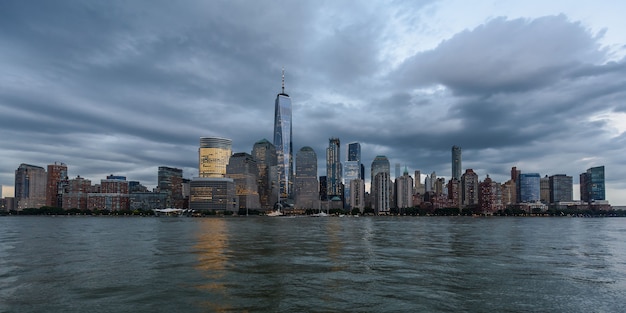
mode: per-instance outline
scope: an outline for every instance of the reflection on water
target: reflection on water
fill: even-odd
[[[528,218],[483,218],[445,217],[278,218],[256,217],[204,218],[0,217],[0,312],[397,312],[626,312],[622,300],[626,297],[626,219]]]
[[[227,298],[227,289],[223,280],[225,275],[228,258],[225,252],[228,247],[228,231],[226,223],[223,218],[210,218],[200,220],[195,235],[197,240],[192,249],[197,257],[197,263],[193,266],[205,279],[206,282],[197,286],[197,288],[208,291],[213,296],[202,302],[204,306],[215,312],[224,312],[230,309],[229,307],[216,301],[211,301],[211,298]]]

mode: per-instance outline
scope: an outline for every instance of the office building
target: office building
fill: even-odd
[[[545,204],[551,203],[550,202],[550,182],[549,178],[546,174],[545,177],[541,177],[540,180],[540,201]]]
[[[223,178],[226,174],[226,167],[232,152],[232,141],[229,139],[214,137],[200,137],[199,160],[199,177],[206,178]]]
[[[518,177],[519,182],[518,185],[518,193],[519,203],[532,203],[540,201],[540,182],[541,176],[537,173],[521,173]]]
[[[284,69],[282,75],[282,87],[281,92],[276,96],[275,105],[274,134],[274,141],[273,143],[276,148],[277,158],[277,168],[279,177],[280,199],[287,199],[292,197],[293,173],[293,158],[292,135],[292,107],[291,98],[285,92],[285,88]]]
[[[18,210],[21,210],[27,208],[39,208],[46,205],[46,193],[47,175],[46,170],[42,167],[22,163],[15,172],[15,204]]]
[[[549,177],[549,203],[554,204],[561,202],[573,202],[573,180],[572,176],[568,176],[564,174],[557,174]]]
[[[452,147],[452,157],[451,161],[452,171],[452,177],[450,178],[455,178],[458,180],[462,179],[461,178],[462,168],[462,154],[461,147],[455,145],[455,146]]]
[[[390,172],[390,163],[386,156],[378,155],[380,156],[376,156],[371,165],[371,180],[373,181],[376,175],[381,172],[385,172],[389,174]]]
[[[589,168],[585,173],[580,174],[580,189],[581,201],[585,202],[590,203],[597,201],[605,201],[605,167],[603,166]]]
[[[326,159],[326,163],[327,169],[326,173],[327,179],[327,190],[329,197],[338,196],[343,199],[342,189],[342,167],[340,155],[340,149],[341,147],[339,138],[329,138],[329,147],[327,148]]]
[[[328,190],[327,185],[328,187],[327,181],[327,177],[325,176],[320,176],[319,179],[319,187],[320,201],[324,202],[329,200],[328,194]]]
[[[227,177],[232,178],[235,184],[235,193],[238,198],[238,203],[239,209],[261,209],[258,191],[258,167],[253,156],[247,153],[236,153],[231,156],[228,166],[227,164]]]
[[[350,206],[353,210],[358,209],[361,214],[364,212],[366,198],[365,200],[365,187],[364,180],[359,178],[360,179],[352,179],[350,182],[350,197],[349,202]]]
[[[190,182],[190,209],[198,211],[225,211],[238,212],[239,208],[238,201],[238,197],[236,196],[234,179],[228,178],[205,178],[195,177]]]
[[[165,193],[166,195],[164,204],[165,208],[173,208],[182,209],[184,206],[184,202],[182,189],[183,171],[182,169],[163,166],[158,167],[157,186],[160,193]]]
[[[279,191],[279,183],[276,147],[266,139],[262,139],[255,143],[252,150],[252,155],[256,162],[258,170],[258,191],[261,208],[268,210],[273,208],[275,203],[278,201]]]
[[[319,209],[319,183],[317,179],[317,155],[311,147],[306,146],[301,148],[296,155],[295,186],[295,207],[301,209],[311,209],[315,210]]]
[[[414,190],[415,188],[414,193],[417,194],[423,195],[425,192],[425,187],[421,180],[421,172],[420,170],[416,170],[414,173],[414,181],[415,185]]]

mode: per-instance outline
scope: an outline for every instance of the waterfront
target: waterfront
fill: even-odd
[[[0,312],[225,312],[326,312],[330,311],[347,312],[467,312],[488,311],[511,312],[621,312],[626,308],[622,302],[626,295],[626,218],[393,217],[297,218],[246,217],[184,218],[59,216],[55,217],[0,217]]]

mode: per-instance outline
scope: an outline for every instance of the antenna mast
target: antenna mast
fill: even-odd
[[[284,66],[282,69],[282,94],[284,94],[285,90],[285,83]]]

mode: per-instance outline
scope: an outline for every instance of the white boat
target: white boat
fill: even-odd
[[[283,212],[280,211],[280,209],[276,209],[278,210],[272,211],[267,213],[266,215],[271,217],[280,216],[284,215]]]
[[[312,214],[309,216],[314,217],[325,217],[330,216],[326,213],[321,211],[318,213]]]

